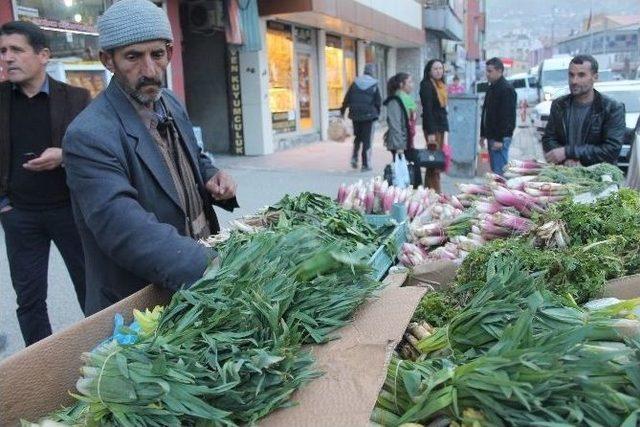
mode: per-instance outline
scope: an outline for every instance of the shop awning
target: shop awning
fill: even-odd
[[[269,16],[312,27],[319,28],[335,33],[382,44],[393,47],[416,47],[424,45],[425,41],[424,29],[409,25],[395,18],[354,0],[259,0],[259,16]]]

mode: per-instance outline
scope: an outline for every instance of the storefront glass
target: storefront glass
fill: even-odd
[[[347,87],[348,87],[355,81],[356,77],[357,70],[356,63],[356,43],[354,39],[343,38],[345,62],[345,72]]]
[[[52,56],[50,71],[56,78],[66,81],[70,84],[88,89],[94,97],[106,86],[106,73],[99,60],[98,54],[99,50],[97,30],[96,26],[98,18],[112,2],[111,0],[15,0],[15,15],[16,19],[31,21],[42,28],[49,39]]]
[[[314,119],[315,109],[315,92],[314,88],[315,80],[315,63],[314,59],[317,55],[314,30],[302,27],[295,27],[295,45],[297,73],[297,85],[298,89],[297,94],[299,125],[299,130],[306,131],[313,130],[315,123]]]
[[[386,90],[386,85],[387,79],[391,76],[387,76],[387,48],[381,45],[371,43],[365,48],[365,64],[374,64],[376,72],[376,77],[380,83],[380,88],[383,99],[387,97]]]
[[[98,54],[98,35],[96,26],[98,16],[103,13],[106,7],[106,2],[102,0],[16,0],[16,19],[28,20],[38,25],[45,30],[50,41],[52,57],[74,62],[90,61],[95,62],[99,61]]]
[[[295,113],[293,69],[294,47],[292,32],[292,26],[276,22],[268,22],[266,44],[269,61],[269,87],[270,107],[272,115],[272,123],[274,132],[279,133],[296,131],[296,117]]]
[[[314,125],[313,120],[313,114],[312,107],[313,101],[312,78],[312,62],[311,55],[307,53],[300,53],[297,55],[298,73],[298,98],[300,121],[300,128],[303,130],[307,130],[312,129]]]
[[[341,108],[344,92],[344,53],[342,47],[342,41],[339,36],[327,35],[326,38],[325,55],[326,59],[326,69],[328,96],[328,102],[329,110],[336,110]]]

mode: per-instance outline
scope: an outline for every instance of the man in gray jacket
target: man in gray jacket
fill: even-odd
[[[124,298],[152,282],[173,290],[192,283],[201,277],[215,254],[196,241],[218,231],[219,226],[211,203],[215,203],[230,210],[236,207],[234,181],[225,173],[217,169],[198,147],[187,113],[172,93],[162,87],[162,80],[172,54],[172,33],[168,19],[163,10],[147,0],[121,0],[109,8],[98,22],[101,61],[114,75],[108,87],[69,127],[63,143],[64,160],[74,213],[85,251],[87,288],[86,313],[92,314]]]

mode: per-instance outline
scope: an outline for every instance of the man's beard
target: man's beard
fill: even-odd
[[[571,93],[574,96],[581,96],[586,94],[590,92],[591,88],[583,85],[576,85],[578,86],[570,87]]]
[[[159,100],[161,96],[162,81],[159,79],[154,79],[142,77],[137,82],[135,87],[131,87],[121,78],[118,79],[126,93],[137,102],[143,105],[147,106]],[[148,85],[155,85],[158,89],[155,95],[150,95],[141,91],[141,88]]]

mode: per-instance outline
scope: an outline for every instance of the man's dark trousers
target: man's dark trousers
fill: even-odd
[[[353,121],[354,135],[354,147],[352,157],[352,162],[357,162],[361,145],[362,147],[362,152],[361,156],[362,162],[362,166],[366,168],[371,167],[371,145],[372,133],[374,121]]]
[[[0,220],[4,229],[7,254],[13,286],[17,295],[17,316],[25,343],[28,346],[46,337],[51,334],[51,326],[49,321],[46,302],[48,283],[47,279],[50,247],[51,240],[60,251],[70,275],[81,307],[84,312],[85,300],[85,279],[83,250],[70,205],[37,211],[14,208],[7,212],[0,213]]]

